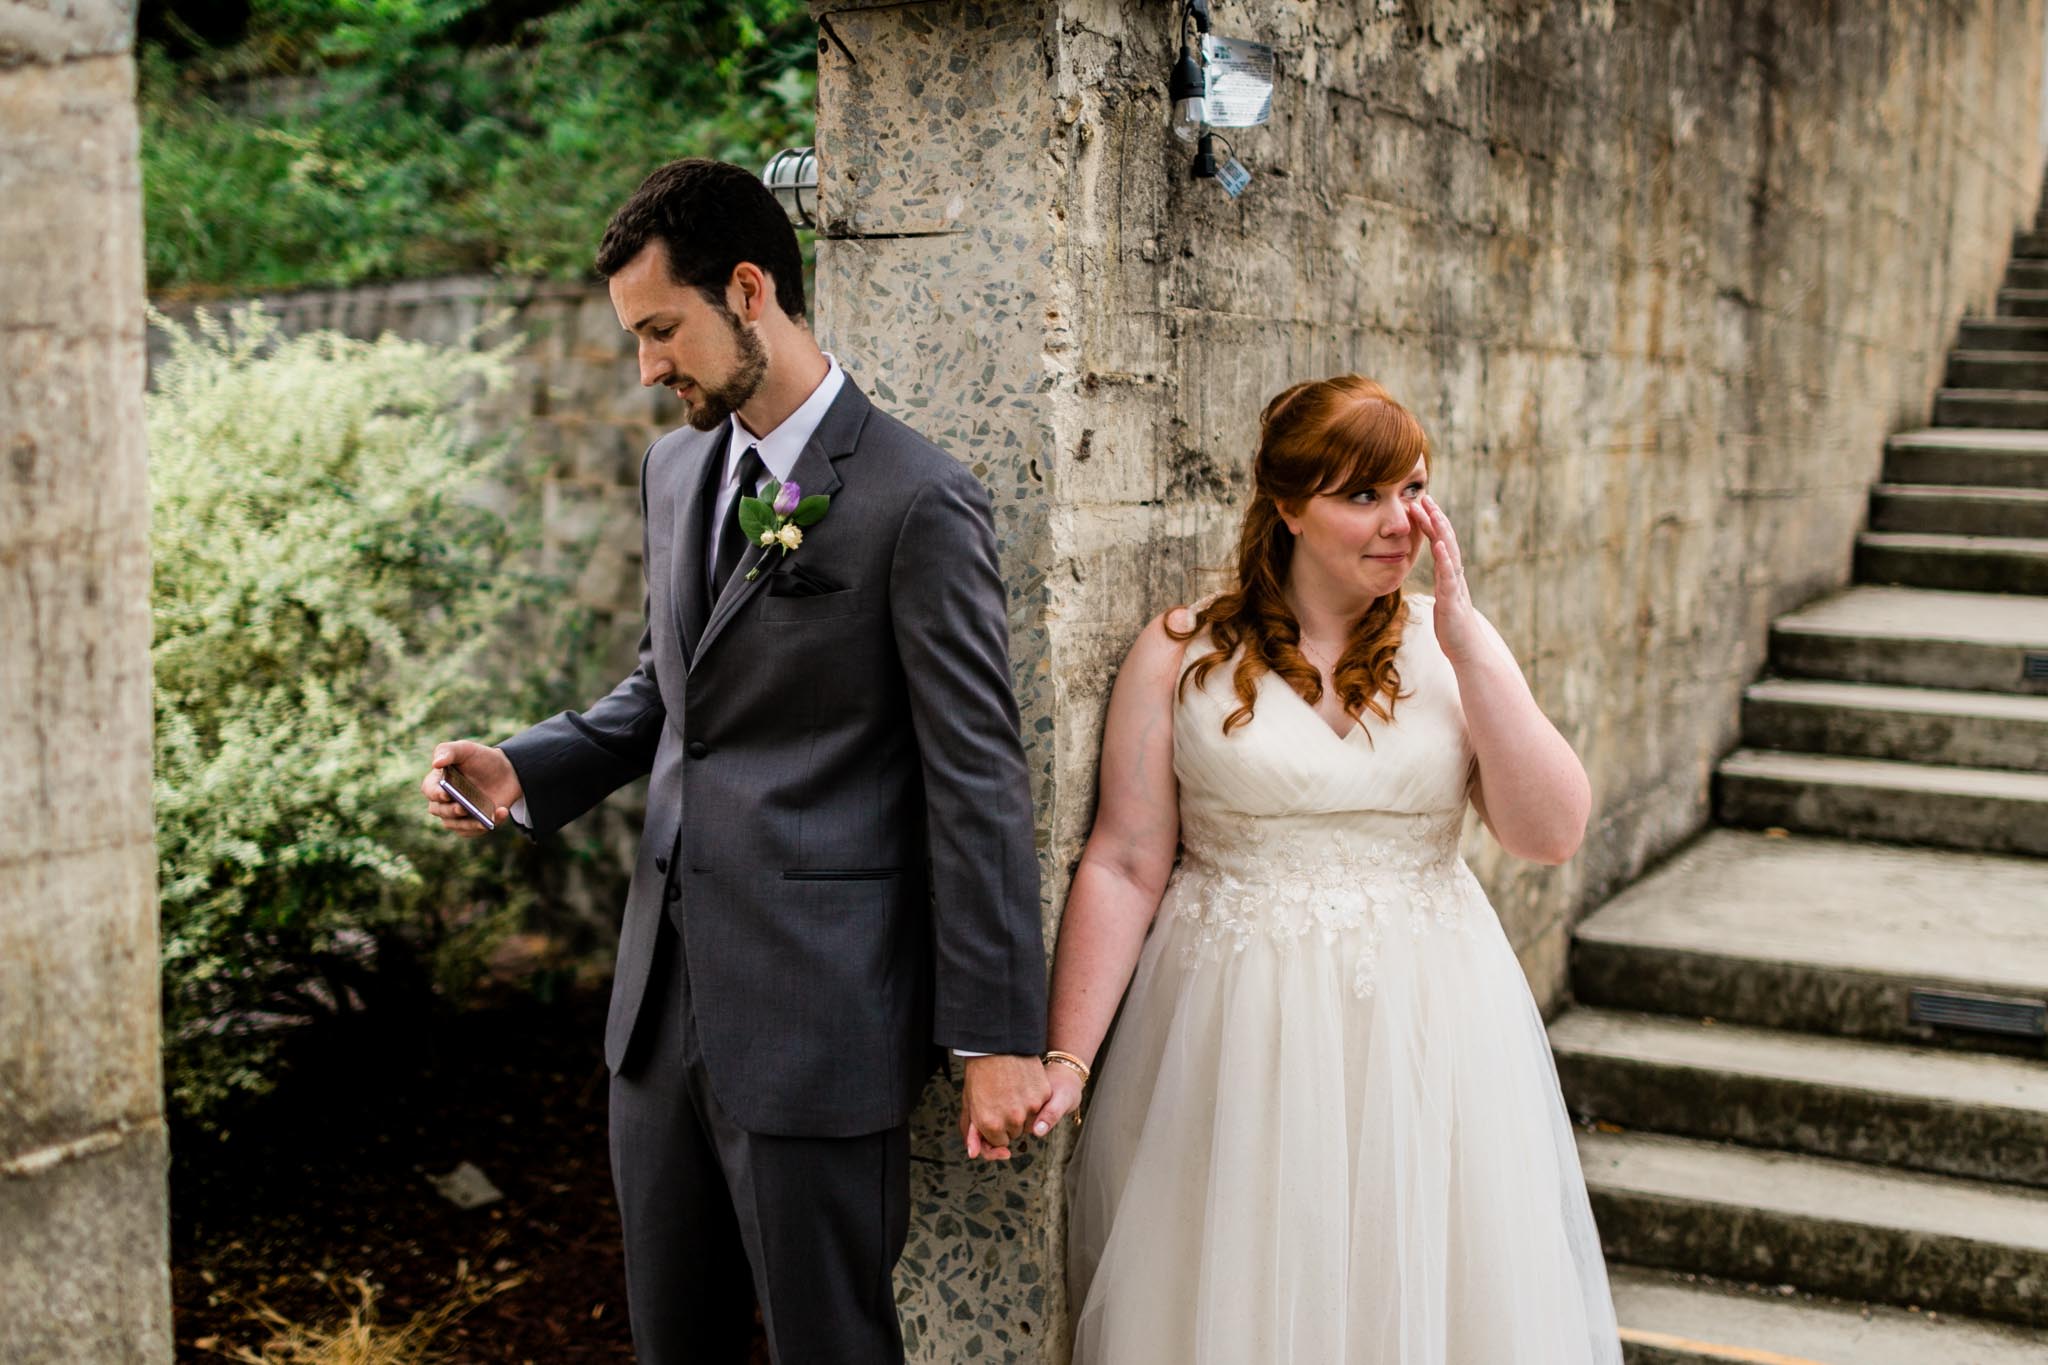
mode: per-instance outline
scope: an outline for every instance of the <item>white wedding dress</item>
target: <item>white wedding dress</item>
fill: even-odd
[[[1226,738],[1221,722],[1237,705],[1226,661],[1174,708],[1183,854],[1164,895],[1098,1075],[1068,1179],[1076,1365],[1619,1365],[1621,1355],[1603,1260],[1542,1020],[1492,907],[1458,853],[1471,759],[1455,677],[1435,640],[1431,598],[1413,596],[1398,663],[1404,694],[1391,725],[1371,719],[1342,739],[1280,677],[1262,679],[1254,717]],[[1209,647],[1199,635],[1183,656],[1191,662]]]

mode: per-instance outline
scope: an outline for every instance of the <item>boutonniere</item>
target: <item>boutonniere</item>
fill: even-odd
[[[763,497],[741,497],[738,514],[741,528],[748,540],[764,546],[779,546],[784,557],[802,544],[804,527],[814,525],[826,514],[831,499],[825,495],[802,496],[801,486],[794,482],[779,484],[772,481],[762,489]],[[758,564],[744,576],[746,581],[752,581],[761,570]]]

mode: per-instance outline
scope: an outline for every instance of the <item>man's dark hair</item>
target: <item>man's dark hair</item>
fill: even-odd
[[[785,211],[758,176],[741,167],[700,157],[671,161],[648,176],[610,220],[594,261],[598,272],[608,279],[636,257],[651,240],[663,243],[672,280],[696,288],[717,307],[725,307],[725,288],[737,264],[751,262],[773,279],[778,306],[792,319],[805,316],[805,297],[798,241]]]

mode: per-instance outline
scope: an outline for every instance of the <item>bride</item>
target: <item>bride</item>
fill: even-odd
[[[1123,1012],[1068,1173],[1076,1365],[1619,1365],[1621,1358],[1603,1261],[1541,1017],[1508,942],[1458,848],[1467,800],[1509,853],[1555,865],[1576,852],[1591,804],[1586,775],[1567,743],[1539,710],[1508,647],[1470,601],[1452,527],[1426,491],[1431,462],[1418,421],[1369,379],[1345,376],[1292,386],[1267,405],[1231,590],[1150,622],[1132,648],[1113,690],[1104,736],[1099,810],[1067,903],[1054,970],[1047,1072],[1054,1094],[1033,1125],[1041,1136],[1075,1108],[1121,999]],[[1437,596],[1403,595],[1402,584],[1425,542],[1433,554]]]

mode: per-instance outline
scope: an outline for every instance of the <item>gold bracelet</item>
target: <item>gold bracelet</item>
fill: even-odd
[[[1042,1062],[1048,1064],[1058,1064],[1066,1066],[1078,1073],[1085,1085],[1091,1079],[1091,1071],[1087,1064],[1073,1054],[1064,1051],[1052,1050],[1042,1055]]]

